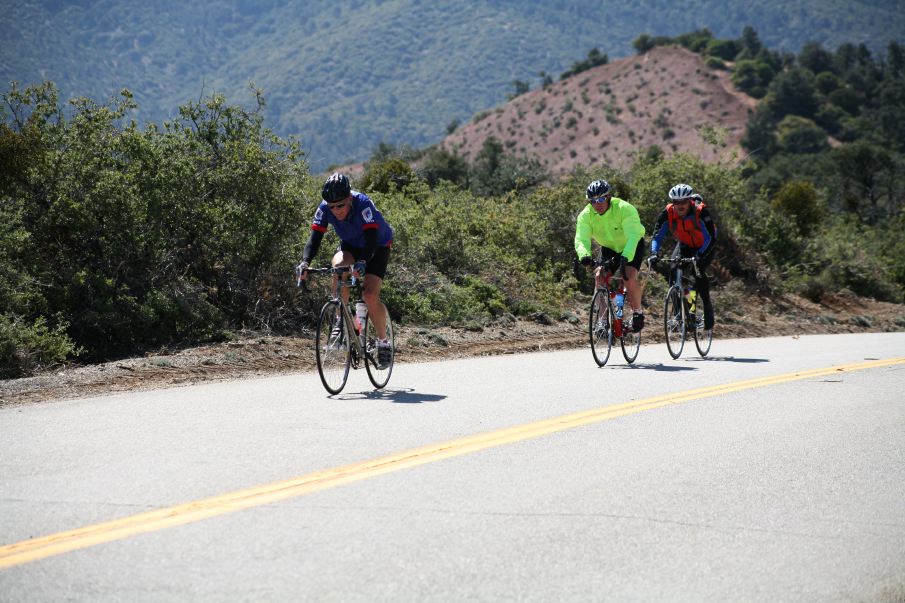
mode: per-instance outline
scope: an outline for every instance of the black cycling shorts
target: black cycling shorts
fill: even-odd
[[[385,246],[378,246],[375,251],[370,261],[366,262],[365,274],[371,274],[383,279],[385,276],[390,255],[390,245]],[[342,241],[336,250],[348,253],[356,260],[362,257],[363,248],[351,245]]]
[[[646,247],[644,239],[643,238],[639,240],[636,248],[634,258],[627,264],[640,271],[640,269]],[[606,247],[601,246],[598,255],[597,263],[602,263],[612,258],[621,256],[623,254]]]

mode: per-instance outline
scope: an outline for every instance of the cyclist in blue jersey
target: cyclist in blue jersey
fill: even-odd
[[[363,279],[362,296],[368,307],[368,313],[377,333],[381,333],[385,336],[378,340],[378,363],[388,364],[392,356],[390,343],[386,337],[386,310],[380,298],[380,292],[387,268],[394,231],[368,196],[358,191],[353,191],[348,177],[344,174],[336,172],[325,181],[322,190],[322,201],[316,211],[312,222],[310,235],[304,249],[302,261],[295,270],[302,280],[307,279],[307,271],[311,262],[318,252],[324,235],[331,224],[341,241],[332,259],[332,267],[352,266],[352,276]],[[343,288],[341,292],[344,302],[349,302],[349,289]],[[341,329],[341,321],[338,317],[333,329]]]
[[[705,271],[714,257],[717,228],[701,196],[694,193],[692,187],[686,184],[677,184],[669,191],[668,195],[671,201],[661,213],[654,226],[654,236],[651,246],[650,266],[655,269],[659,258],[659,252],[666,233],[670,231],[678,243],[672,257],[697,258],[697,271],[695,275],[695,288],[703,301],[704,317],[704,327],[707,331],[714,328],[714,313],[710,295],[710,281]]]

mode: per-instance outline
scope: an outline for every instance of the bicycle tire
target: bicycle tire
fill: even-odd
[[[632,364],[637,358],[640,349],[641,337],[641,333],[633,330],[630,323],[630,328],[627,332],[623,324],[622,336],[620,340],[622,352],[625,359],[628,364]]]
[[[683,297],[680,290],[674,286],[668,290],[665,300],[664,311],[664,332],[667,348],[670,355],[673,359],[677,359],[681,355],[685,341],[685,317],[683,305]]]
[[[696,321],[694,333],[695,346],[698,352],[701,357],[706,357],[710,350],[712,344],[713,332],[704,328],[704,322],[703,303],[696,301],[695,306],[696,306],[694,315]]]
[[[365,339],[365,368],[371,382],[376,389],[381,389],[386,386],[392,373],[395,359],[395,343],[393,326],[389,313],[384,305],[386,324],[386,337],[389,341],[391,350],[390,363],[381,367],[377,361],[377,341],[378,335],[371,319],[370,312],[365,319],[364,327]]]
[[[589,314],[589,336],[593,357],[598,366],[604,366],[609,358],[613,342],[613,323],[608,293],[605,289],[598,289],[592,298]],[[600,311],[601,302],[605,308],[602,317]]]
[[[349,328],[343,318],[343,328],[337,337],[333,336],[332,331],[334,320],[337,315],[342,316],[339,303],[331,300],[325,303],[320,312],[315,339],[315,350],[318,372],[323,385],[330,394],[339,394],[347,382],[350,368],[351,352],[348,337]]]

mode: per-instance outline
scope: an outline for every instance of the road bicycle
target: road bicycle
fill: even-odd
[[[339,394],[348,380],[350,368],[358,369],[363,363],[370,381],[377,390],[387,385],[393,370],[395,355],[395,343],[392,321],[386,309],[386,337],[390,345],[390,357],[388,362],[380,364],[377,345],[378,334],[365,304],[361,299],[361,279],[346,279],[345,275],[352,270],[348,265],[339,267],[307,269],[308,274],[331,274],[337,277],[332,295],[323,306],[319,315],[315,338],[315,350],[318,372],[325,389],[331,394]],[[340,294],[343,287],[351,289],[358,301],[353,306],[344,302]],[[350,305],[356,309],[355,315],[350,310]]]
[[[668,351],[673,359],[677,359],[682,353],[687,335],[691,331],[697,350],[701,357],[706,357],[710,350],[712,342],[712,330],[705,329],[704,320],[703,303],[698,303],[698,297],[694,288],[694,274],[698,271],[696,258],[680,258],[676,257],[667,259],[671,278],[670,287],[665,297],[664,318],[664,329]],[[683,267],[691,267],[691,275],[687,274]]]
[[[633,330],[631,312],[625,313],[626,290],[621,268],[615,271],[605,262],[595,264],[604,271],[604,284],[597,287],[592,298],[589,315],[589,335],[593,358],[598,366],[604,366],[608,360],[615,340],[619,340],[624,358],[630,364],[634,362],[640,349],[641,335]]]

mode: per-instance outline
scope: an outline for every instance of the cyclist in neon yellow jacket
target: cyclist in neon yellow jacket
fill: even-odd
[[[604,180],[595,180],[587,187],[586,196],[589,202],[578,216],[575,237],[575,248],[578,259],[584,266],[592,263],[592,241],[598,242],[600,249],[596,264],[600,265],[595,272],[597,286],[603,285],[604,275],[602,269],[612,272],[622,265],[628,299],[633,311],[632,329],[639,332],[644,326],[644,317],[641,302],[642,293],[638,278],[638,274],[645,250],[645,231],[635,207],[620,198],[614,197],[611,186]]]

